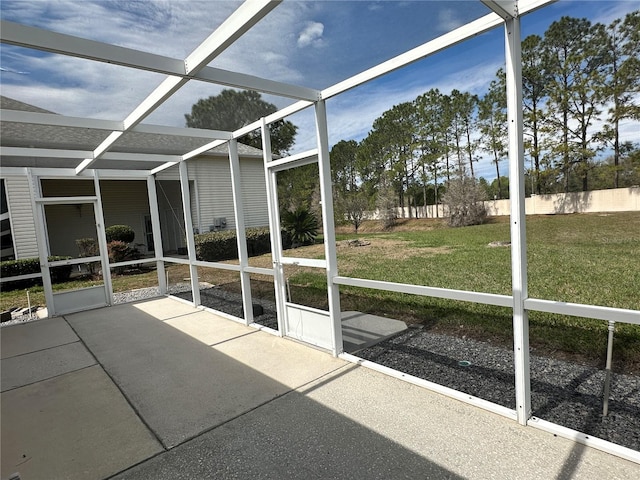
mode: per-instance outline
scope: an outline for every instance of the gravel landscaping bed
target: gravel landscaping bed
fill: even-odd
[[[244,318],[244,313],[241,294],[227,291],[222,288],[206,284],[201,286],[200,290],[201,304],[206,307],[240,318]],[[253,298],[252,302],[254,306],[254,322],[259,324],[276,330],[278,329],[276,308],[274,303],[270,301]],[[189,289],[173,293],[177,297],[192,301],[192,291]],[[257,307],[261,312],[256,311]]]
[[[605,371],[589,366],[584,366],[561,360],[531,355],[530,360],[531,368],[532,408],[533,416],[640,451],[640,377],[632,375],[612,374],[608,416],[602,417],[603,388],[605,377]],[[515,408],[513,351],[470,339],[434,333],[422,328],[410,328],[402,333],[372,347],[356,352],[359,357],[435,383],[455,389],[509,408]]]

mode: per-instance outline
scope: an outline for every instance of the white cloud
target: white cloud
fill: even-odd
[[[324,30],[324,26],[322,23],[310,21],[306,25],[298,37],[297,43],[298,47],[303,48],[309,46],[309,45],[317,47],[322,45],[322,38]]]
[[[443,32],[447,32],[459,27],[465,22],[456,15],[456,11],[454,9],[444,8],[438,12],[438,18],[437,27],[439,31]]]

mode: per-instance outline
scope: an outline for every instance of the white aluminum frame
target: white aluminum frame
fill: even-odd
[[[144,261],[157,262],[160,293],[167,291],[164,269],[166,262],[190,265],[194,305],[200,305],[196,267],[203,266],[240,272],[246,324],[253,324],[249,275],[253,273],[274,276],[279,332],[262,327],[266,331],[282,335],[287,302],[282,265],[293,264],[326,269],[334,355],[383,372],[509,417],[524,425],[531,425],[640,463],[640,453],[531,417],[528,311],[538,311],[640,325],[639,311],[529,298],[527,290],[526,241],[524,206],[520,38],[520,19],[522,15],[549,4],[556,0],[480,0],[492,13],[320,91],[210,67],[206,65],[280,3],[274,0],[252,0],[244,3],[210,36],[183,61],[163,56],[2,21],[0,37],[4,43],[164,74],[166,79],[121,122],[87,119],[32,112],[0,111],[2,121],[45,125],[102,129],[111,132],[105,141],[90,151],[1,147],[1,156],[82,159],[74,169],[8,167],[3,169],[3,175],[26,175],[29,179],[32,207],[35,212],[39,254],[46,255],[45,225],[40,206],[40,177],[74,177],[93,178],[99,195],[99,179],[147,178],[154,241],[155,257]],[[510,188],[511,205],[512,295],[500,295],[344,277],[338,275],[332,203],[325,100],[420,60],[503,24],[505,33],[508,104]],[[342,353],[339,293],[340,285],[382,290],[495,305],[513,309],[513,319],[516,387],[516,404],[513,410]],[[261,129],[265,179],[267,188],[269,223],[273,233],[279,231],[276,172],[314,162],[319,164],[326,260],[313,260],[283,256],[280,234],[271,235],[273,269],[249,267],[247,255],[241,192],[242,180],[236,140],[256,129]],[[192,233],[189,187],[186,161],[224,143],[228,145],[240,265],[196,261],[193,235],[187,234],[188,260],[163,256],[155,179],[155,174],[177,164],[179,169],[186,231]],[[290,106],[232,132],[197,129],[182,129],[140,123],[153,111],[190,80],[255,90],[298,100]],[[310,107],[314,107],[317,148],[281,159],[273,159],[269,135],[270,124]],[[180,155],[142,155],[108,151],[125,132],[134,132],[197,137],[209,140],[206,144]],[[162,164],[142,171],[95,170],[91,168],[98,158],[105,160],[148,161]],[[43,262],[43,279],[47,304],[53,305],[47,262]]]

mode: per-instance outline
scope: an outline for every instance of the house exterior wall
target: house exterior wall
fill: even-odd
[[[235,229],[234,207],[229,160],[218,157],[200,157],[187,162],[188,177],[193,183],[191,193],[191,213],[194,226],[200,232],[208,232],[214,224],[214,218],[226,218],[226,229]],[[263,163],[260,158],[241,158],[240,163],[242,199],[244,204],[245,226],[250,227],[268,226],[267,197]],[[157,174],[157,180],[179,180],[177,168],[171,168]],[[197,191],[198,202],[195,197]]]
[[[191,210],[194,226],[200,232],[208,232],[214,223],[214,218],[226,218],[225,230],[235,228],[235,223],[229,159],[222,157],[199,157],[188,162],[188,172],[191,190]],[[142,180],[101,180],[100,185],[106,227],[117,224],[131,225],[135,232],[135,242],[142,253],[148,253],[145,218],[150,212],[146,182]],[[27,176],[3,176],[7,194],[16,258],[38,257],[34,215],[32,209]],[[87,205],[78,210],[75,205],[47,209],[47,220],[52,254],[78,257],[78,250],[74,240],[89,235],[95,235]],[[172,168],[158,174],[157,179],[161,181],[165,191],[158,191],[158,200],[165,250],[172,251],[184,246],[183,230],[184,224],[179,184],[165,180],[179,180],[177,168]],[[240,165],[245,221],[247,227],[268,226],[267,198],[262,158],[241,158]],[[43,195],[49,197],[80,196],[95,196],[93,180],[79,179],[42,179]]]

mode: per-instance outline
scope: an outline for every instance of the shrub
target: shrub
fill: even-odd
[[[293,244],[305,245],[313,243],[318,233],[319,226],[317,218],[307,208],[301,207],[293,211],[288,211],[283,214],[281,218],[282,225],[284,229],[291,237]]]
[[[450,181],[446,192],[443,197],[443,203],[448,207],[449,215],[449,225],[454,227],[475,225],[482,224],[486,218],[487,214],[484,202],[486,194],[472,177],[464,176]]]
[[[140,253],[137,248],[131,247],[126,243],[122,241],[115,240],[108,243],[107,246],[108,250],[108,254],[110,261],[114,263],[137,259],[140,258]]]
[[[79,257],[88,257],[97,256],[100,254],[97,240],[93,238],[80,238],[75,241],[77,246],[79,250]],[[99,268],[100,262],[90,262],[86,264],[90,275],[95,275]]]
[[[378,211],[379,220],[384,230],[391,229],[395,225],[397,217],[397,204],[396,195],[391,183],[388,173],[381,176],[379,190],[376,199],[376,207]]]
[[[38,258],[28,258],[24,259],[12,260],[0,262],[0,277],[4,278],[14,276],[26,275],[41,272],[40,263]],[[62,283],[69,280],[72,270],[72,265],[62,265],[50,268],[50,272],[52,283]],[[28,279],[6,282],[2,282],[2,289],[7,291],[30,287],[43,284],[41,278],[32,278]],[[48,258],[50,262],[70,259],[71,257],[52,256]]]
[[[97,240],[94,238],[81,238],[74,240],[77,246],[79,251],[79,257],[90,257],[99,255],[99,249]]]
[[[107,243],[118,241],[126,243],[132,243],[135,238],[135,233],[132,227],[125,225],[114,225],[106,228],[106,237]]]
[[[197,260],[208,261],[218,261],[234,259],[238,259],[237,246],[237,239],[235,230],[226,230],[195,235],[196,254]],[[262,255],[271,251],[270,232],[268,228],[260,227],[262,228],[247,228],[246,233],[248,255],[253,256]],[[291,240],[288,234],[282,231],[282,236],[283,248],[290,248],[291,244]]]

